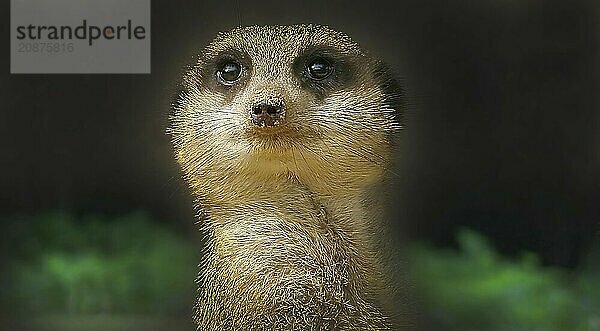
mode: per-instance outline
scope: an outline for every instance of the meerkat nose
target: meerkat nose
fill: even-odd
[[[254,105],[250,111],[250,117],[252,122],[256,125],[262,127],[270,127],[278,125],[280,121],[283,116],[283,106],[281,102],[262,101],[255,105]]]

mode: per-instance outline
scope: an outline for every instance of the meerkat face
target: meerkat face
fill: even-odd
[[[400,92],[381,63],[364,54],[348,36],[325,27],[312,25],[237,28],[230,32],[221,34],[204,50],[195,66],[188,71],[183,80],[183,90],[174,106],[175,110],[170,128],[179,161],[192,184],[207,186],[212,180],[217,186],[226,183],[228,178],[239,177],[247,181],[258,179],[263,183],[273,178],[287,177],[299,180],[313,180],[330,181],[331,185],[356,185],[378,176],[386,166],[390,151],[390,136],[399,129],[398,117]]]

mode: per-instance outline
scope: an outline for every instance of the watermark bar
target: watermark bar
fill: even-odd
[[[150,59],[150,0],[11,0],[11,73],[150,73],[151,64]]]

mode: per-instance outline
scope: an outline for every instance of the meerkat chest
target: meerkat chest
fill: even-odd
[[[280,326],[292,321],[304,321],[311,325],[342,318],[352,320],[352,325],[357,325],[371,319],[377,319],[377,309],[372,304],[374,297],[370,291],[368,282],[375,270],[369,257],[355,244],[356,240],[348,231],[343,230],[339,223],[343,222],[322,207],[309,201],[298,201],[275,207],[264,202],[242,205],[220,216],[228,218],[219,222],[223,225],[214,229],[213,254],[204,273],[204,284],[218,284],[218,286],[207,287],[200,301],[200,313],[213,318],[214,311],[235,311],[242,315],[255,316],[247,318],[263,320],[273,319],[269,323]],[[365,321],[353,321],[358,316]],[[233,317],[223,316],[227,321]]]
[[[338,255],[342,252],[336,228],[333,221],[324,208],[311,201],[298,199],[285,204],[276,205],[267,201],[258,201],[239,206],[221,217],[227,218],[218,223],[223,225],[215,229],[215,249],[218,256],[229,261],[239,271],[275,274],[280,273],[282,277],[292,273],[311,272],[322,267],[332,255]]]

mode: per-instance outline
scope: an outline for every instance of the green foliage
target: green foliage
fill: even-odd
[[[500,257],[482,236],[469,230],[463,230],[458,235],[459,251],[438,249],[422,244],[413,248],[414,276],[417,281],[418,293],[430,323],[434,325],[434,329],[453,330],[468,330],[553,331],[600,330],[600,325],[595,325],[600,317],[600,274],[587,273],[574,281],[568,278],[565,271],[540,266],[537,257],[532,253],[525,254],[517,262]]]
[[[15,217],[4,222],[7,226],[8,238],[1,246],[7,266],[1,276],[1,297],[5,307],[30,312],[80,314],[105,313],[115,313],[190,314],[195,290],[194,282],[198,260],[198,248],[190,240],[179,235],[153,220],[146,214],[140,212],[114,218],[91,216],[77,218],[67,213],[54,212],[32,217]]]
[[[198,244],[153,220],[146,213],[134,213],[118,217],[108,217],[93,215],[78,217],[68,213],[54,212],[33,216],[18,216],[4,220],[4,240],[0,242],[0,257],[4,264],[0,279],[0,298],[4,312],[20,310],[28,314],[57,314],[56,324],[44,319],[42,325],[62,325],[51,329],[76,330],[81,327],[66,328],[67,324],[90,326],[89,316],[82,320],[77,317],[97,313],[98,330],[108,329],[108,320],[115,322],[115,315],[124,316],[121,324],[140,324],[133,316],[171,316],[182,313],[188,322],[195,292],[194,281],[198,260]],[[526,331],[600,331],[600,247],[593,250],[586,265],[578,274],[571,274],[564,270],[541,266],[534,254],[526,253],[517,261],[500,256],[482,235],[464,229],[458,236],[459,250],[441,249],[422,244],[413,246],[413,267],[418,293],[430,330]]]

